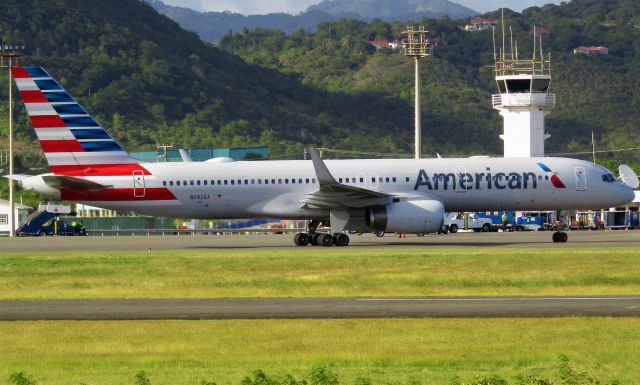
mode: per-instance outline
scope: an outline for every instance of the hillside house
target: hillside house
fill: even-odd
[[[470,24],[466,25],[464,28],[465,31],[480,31],[485,30],[496,27],[498,23],[498,19],[483,18],[478,17],[471,19]]]

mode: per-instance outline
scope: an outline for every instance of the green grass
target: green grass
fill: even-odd
[[[640,293],[640,253],[635,248],[515,249],[470,247],[463,249],[336,249],[238,250],[202,250],[150,252],[6,253],[0,256],[0,299],[146,298],[278,297],[479,295],[484,296],[509,295],[616,295]]]
[[[414,380],[422,384],[448,384],[455,375],[467,381],[479,376],[499,375],[510,380],[520,373],[558,379],[559,355],[566,354],[578,370],[588,372],[603,381],[610,382],[617,378],[623,384],[637,384],[640,367],[640,318],[563,318],[558,319],[435,319],[200,321],[153,321],[101,322],[92,321],[2,322],[0,328],[0,383],[6,383],[10,374],[23,371],[33,376],[39,385],[92,384],[133,384],[133,375],[144,370],[154,384],[180,385],[199,384],[204,379],[222,385],[239,385],[242,378],[258,368],[279,379],[289,372],[300,380],[315,366],[326,366],[338,373],[341,384],[352,384],[356,377],[369,377],[374,384],[408,384]]]

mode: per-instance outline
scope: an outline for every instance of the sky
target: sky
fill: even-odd
[[[162,0],[167,4],[180,6],[190,8],[201,12],[208,11],[229,11],[246,15],[263,14],[278,12],[297,14],[304,11],[310,5],[319,3],[322,0]],[[500,8],[503,3],[505,7],[518,11],[531,6],[538,6],[550,3],[559,4],[561,0],[451,0],[460,4],[480,12],[492,11]]]

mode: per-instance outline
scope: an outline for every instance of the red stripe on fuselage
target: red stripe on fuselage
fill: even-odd
[[[19,92],[24,103],[47,103],[49,102],[42,92],[43,91],[37,90],[29,90],[27,91],[21,91]]]
[[[77,140],[41,140],[40,144],[42,148],[45,153],[73,152],[85,152],[81,145]]]
[[[26,71],[24,67],[20,66],[13,66],[15,67],[11,67],[11,73],[14,78],[30,78],[30,74]]]
[[[151,175],[150,172],[139,164],[96,164],[94,165],[54,165],[50,166],[51,171],[56,175],[77,176],[131,176],[134,171],[142,171],[144,175]]]
[[[61,196],[62,200],[83,201],[100,201],[119,202],[132,201],[130,202],[143,201],[176,200],[175,195],[165,188],[157,188],[135,189],[136,194],[134,195],[134,188],[118,188],[95,191],[60,188]],[[142,195],[144,190],[144,196],[140,197],[134,197],[137,195]]]
[[[34,128],[55,128],[66,127],[64,121],[57,115],[31,115],[30,117]]]

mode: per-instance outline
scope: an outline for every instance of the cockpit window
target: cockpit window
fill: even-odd
[[[611,174],[605,174],[603,175],[602,176],[602,180],[606,182],[611,183],[615,182],[616,180],[615,176]]]

